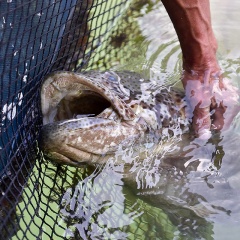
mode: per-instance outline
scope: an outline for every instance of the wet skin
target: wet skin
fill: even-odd
[[[138,74],[130,72],[101,72],[93,71],[83,74],[77,74],[70,72],[57,72],[49,76],[44,80],[41,91],[41,102],[44,125],[41,132],[40,143],[41,148],[45,157],[54,161],[72,165],[79,165],[84,162],[90,163],[105,163],[109,157],[116,153],[120,148],[124,149],[137,146],[139,151],[151,145],[156,145],[166,135],[174,135],[176,130],[184,131],[188,130],[189,122],[185,117],[185,108],[186,104],[182,90],[171,87],[165,88],[157,86],[153,87],[150,81],[144,81],[143,77]],[[148,86],[145,90],[144,86]]]

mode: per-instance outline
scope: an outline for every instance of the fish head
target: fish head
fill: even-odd
[[[45,157],[54,161],[72,165],[78,165],[84,162],[96,162],[104,156],[114,153],[119,146],[126,147],[142,138],[147,128],[147,124],[136,112],[135,108],[131,107],[127,102],[130,102],[130,91],[121,84],[121,80],[117,73],[111,72],[89,72],[85,74],[66,72],[55,72],[44,79],[41,89],[41,103],[43,119],[43,126],[39,138],[40,147]]]

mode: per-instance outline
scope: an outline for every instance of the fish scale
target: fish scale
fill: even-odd
[[[159,86],[137,73],[126,71],[109,71],[105,72],[93,71],[83,73],[57,72],[46,77],[42,85],[41,95],[41,99],[44,124],[41,131],[40,146],[45,157],[57,162],[74,165],[84,162],[93,163],[103,163],[107,160],[107,156],[113,155],[120,147],[124,149],[135,146],[142,146],[137,149],[144,149],[144,147],[156,144],[167,134],[176,132],[179,133],[179,129],[183,130],[188,129],[189,120],[185,118],[185,107],[184,94],[179,90],[169,87]],[[68,111],[67,119],[58,112],[64,112],[62,102],[64,102]],[[72,104],[78,106],[76,112],[69,106]],[[98,113],[93,112],[99,107]],[[81,110],[84,106],[84,112]]]

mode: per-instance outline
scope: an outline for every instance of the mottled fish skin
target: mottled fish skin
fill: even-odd
[[[160,87],[153,89],[149,81],[145,81],[140,74],[129,72],[107,72],[92,71],[84,73],[57,72],[50,75],[44,80],[41,90],[41,102],[43,118],[43,126],[40,136],[40,146],[45,157],[57,162],[73,165],[78,165],[83,162],[94,163],[98,162],[103,163],[108,156],[115,153],[120,145],[122,149],[127,148],[133,145],[140,145],[153,140],[156,142],[160,140],[163,133],[163,129],[174,127],[178,127],[182,129],[188,125],[188,119],[185,118],[185,105],[183,92],[175,89],[171,87],[162,89]],[[79,109],[73,110],[72,104]],[[98,107],[102,110],[95,113]]]

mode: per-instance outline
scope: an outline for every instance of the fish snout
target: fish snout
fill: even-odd
[[[54,123],[52,123],[43,126],[40,132],[39,139],[38,138],[39,148],[40,148],[45,159],[52,161],[50,160],[61,163],[68,162],[69,162],[69,159],[65,157],[62,153],[62,146],[64,138],[62,137],[61,130],[58,124]]]
[[[45,158],[57,162],[76,166],[84,162],[89,163],[95,163],[104,156],[112,154],[117,151],[120,146],[124,148],[128,147],[143,138],[145,131],[145,125],[136,123],[132,124],[127,122],[117,122],[113,120],[95,117],[95,118],[72,119],[72,120],[56,122],[49,124],[43,126],[41,132],[39,140],[39,145]]]
[[[86,159],[90,157],[89,154],[85,154],[84,152],[78,151],[77,156],[76,158],[76,151],[72,151],[72,149],[68,147],[68,143],[69,139],[67,129],[58,122],[53,122],[55,123],[48,124],[43,126],[40,133],[39,140],[39,148],[40,148],[45,159],[49,160],[53,162],[75,166],[80,166],[85,162],[81,159],[87,160]]]

